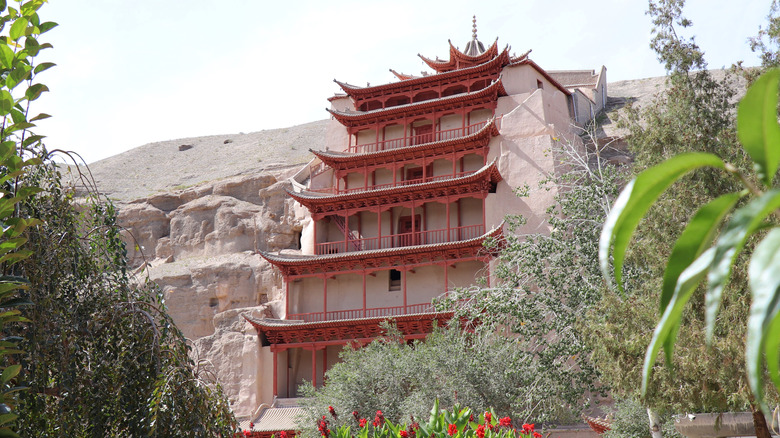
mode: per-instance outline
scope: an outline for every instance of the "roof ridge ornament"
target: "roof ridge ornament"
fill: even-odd
[[[464,54],[471,57],[475,57],[485,53],[486,50],[482,42],[479,41],[477,37],[477,30],[476,17],[474,14],[472,21],[472,40],[467,43],[465,47]]]

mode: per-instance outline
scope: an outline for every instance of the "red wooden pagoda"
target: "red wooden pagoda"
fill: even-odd
[[[379,323],[392,318],[406,339],[423,338],[435,324],[444,324],[453,313],[433,311],[430,300],[456,287],[466,287],[485,276],[492,254],[483,247],[486,239],[500,239],[504,214],[521,212],[533,219],[545,213],[543,209],[516,198],[512,188],[533,182],[556,170],[556,164],[547,154],[561,130],[569,130],[572,93],[527,57],[528,53],[512,57],[509,46],[499,50],[497,40],[487,48],[477,39],[475,26],[473,36],[463,52],[450,43],[449,60],[421,58],[435,73],[417,77],[392,71],[399,81],[376,86],[360,87],[336,81],[344,93],[331,97],[327,150],[313,152],[316,158],[291,179],[290,196],[302,207],[299,219],[303,225],[301,250],[261,254],[281,272],[285,289],[284,312],[276,319],[248,319],[259,333],[261,345],[270,351],[273,370],[271,385],[263,384],[262,394],[293,398],[304,379],[320,385],[328,365],[335,362],[343,345],[368,342],[383,334]],[[539,197],[544,205],[551,194]]]

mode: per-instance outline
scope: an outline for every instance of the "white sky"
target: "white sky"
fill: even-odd
[[[246,132],[285,127],[326,118],[327,98],[340,91],[333,78],[359,85],[387,83],[396,79],[387,69],[418,75],[426,67],[416,55],[448,57],[448,39],[462,49],[471,37],[471,18],[476,14],[479,39],[488,46],[498,36],[501,49],[507,43],[517,55],[533,48],[531,58],[545,69],[593,69],[606,65],[608,82],[663,75],[664,71],[649,48],[650,24],[644,0],[493,0],[480,2],[461,0],[328,1],[208,0],[54,0],[41,10],[42,19],[61,24],[42,39],[56,46],[38,58],[59,64],[39,77],[52,90],[36,102],[33,111],[50,113],[54,118],[39,122],[38,132],[47,135],[47,147],[78,151],[89,163],[150,142],[185,137]],[[740,59],[753,66],[758,63],[745,42],[765,22],[770,0],[689,0],[684,14],[695,22],[692,32],[705,52],[711,68],[720,68]]]

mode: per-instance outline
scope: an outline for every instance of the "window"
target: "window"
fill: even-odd
[[[395,269],[391,269],[389,272],[389,284],[388,291],[401,291],[401,272]]]
[[[543,85],[542,81],[541,81],[537,79],[536,84],[537,82],[537,88],[539,89],[543,89]]]

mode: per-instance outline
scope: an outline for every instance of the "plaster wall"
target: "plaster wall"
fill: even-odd
[[[468,119],[466,122],[467,125],[472,125],[478,123],[484,122],[490,119],[493,115],[491,110],[485,109],[476,109],[478,110],[471,111],[468,115]]]
[[[460,128],[462,127],[463,119],[462,115],[452,114],[450,115],[446,115],[440,118],[439,121],[440,126],[440,130],[444,130]]]
[[[384,139],[387,140],[391,139],[404,138],[404,126],[400,124],[391,125],[384,128]]]
[[[484,159],[482,156],[475,154],[468,154],[463,157],[463,167],[462,172],[471,172],[476,171],[483,167],[486,164]]]
[[[331,117],[331,118],[326,129],[325,140],[325,148],[332,150],[341,151],[346,149],[348,144],[349,138],[347,132],[344,128],[338,121]],[[343,110],[347,109],[354,110],[354,106],[350,98],[344,97],[331,101],[331,109]]]
[[[393,182],[393,173],[392,169],[381,168],[383,169],[377,169],[374,173],[374,179],[376,185],[389,184]]]

